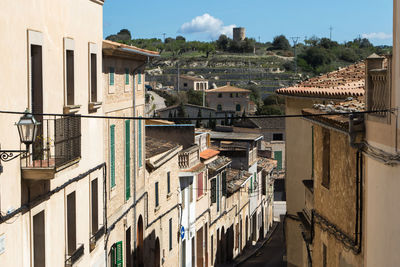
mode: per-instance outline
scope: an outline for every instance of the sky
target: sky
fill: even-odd
[[[246,37],[250,37],[262,42],[272,41],[274,36],[282,34],[288,37],[300,37],[300,41],[313,36],[321,38],[330,36],[330,27],[332,27],[332,39],[341,43],[352,40],[358,37],[367,37],[374,45],[392,45],[393,0],[337,0],[333,1],[323,0],[205,0],[149,0],[145,1],[129,0],[106,0],[103,11],[104,37],[115,33],[124,28],[129,30],[134,38],[158,38],[163,39],[163,33],[167,37],[183,36],[188,40],[210,41],[218,39],[220,34],[232,35],[231,29],[236,26],[246,28]]]

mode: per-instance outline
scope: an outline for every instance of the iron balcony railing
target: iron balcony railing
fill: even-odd
[[[84,254],[84,244],[81,244],[74,252],[72,255],[68,255],[66,260],[65,262],[65,266],[68,267],[72,267]]]
[[[37,131],[36,141],[31,145],[28,153],[21,158],[21,164],[22,168],[58,168],[81,157],[81,117],[79,116],[59,118],[53,117],[48,118],[38,117],[37,120],[41,123]]]
[[[105,231],[104,226],[101,227],[101,228],[97,230],[97,232],[93,234],[93,235],[90,239],[90,248],[92,251],[95,247],[97,241],[103,236]]]

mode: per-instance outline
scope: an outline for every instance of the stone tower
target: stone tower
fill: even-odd
[[[236,27],[238,28],[233,28],[233,40],[236,41],[243,41],[245,38],[246,37],[245,32],[245,28],[243,27]]]

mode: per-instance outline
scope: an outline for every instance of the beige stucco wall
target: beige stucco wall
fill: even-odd
[[[98,95],[101,95],[101,52],[102,30],[102,5],[93,1],[54,1],[50,0],[36,1],[11,1],[7,0],[0,3],[0,34],[7,37],[0,43],[0,47],[4,53],[0,67],[0,80],[3,96],[0,101],[3,110],[21,111],[30,106],[29,101],[30,96],[28,67],[29,57],[28,30],[40,32],[42,39],[43,71],[43,111],[50,113],[62,113],[65,101],[64,94],[64,36],[74,39],[75,63],[75,103],[82,105],[79,114],[88,114],[89,92],[88,70],[89,66],[89,43],[97,44],[98,80]],[[7,223],[0,224],[0,235],[5,234],[5,252],[0,255],[0,266],[30,266],[32,258],[32,216],[41,211],[45,211],[46,261],[47,266],[64,266],[66,250],[65,229],[66,194],[76,189],[77,215],[77,243],[85,245],[85,254],[77,265],[87,266],[104,258],[101,241],[93,252],[89,253],[89,239],[91,235],[89,230],[90,212],[89,199],[90,193],[89,184],[91,179],[98,178],[99,198],[99,223],[102,224],[102,171],[100,170],[67,187],[33,208],[30,212],[20,214]],[[82,120],[81,159],[78,163],[58,173],[50,183],[50,189],[53,189],[74,177],[103,162],[102,127],[102,120]],[[3,165],[5,170],[0,179],[0,209],[3,214],[10,210],[21,206],[21,185],[20,161],[16,159]],[[2,149],[19,149],[20,145],[18,134],[14,122],[18,121],[20,115],[2,115],[0,121],[0,128],[4,130],[0,134]],[[98,109],[97,114],[102,115],[102,109]]]
[[[312,136],[311,123],[300,118],[286,118],[286,176],[285,178],[287,213],[295,215],[303,209],[305,204],[304,193],[304,186],[301,180],[311,179],[312,170],[312,158],[311,154],[312,140]],[[286,221],[286,238],[287,258],[288,266],[303,266],[307,259],[303,258],[303,253],[305,246],[301,233],[301,229],[299,223],[288,218]],[[311,107],[314,102],[312,99],[286,97],[286,115],[300,115],[302,109]]]

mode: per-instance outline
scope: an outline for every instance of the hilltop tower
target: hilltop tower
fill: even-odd
[[[233,28],[233,40],[236,41],[243,41],[245,38],[246,37],[245,32],[246,31],[244,27],[236,27],[238,28]]]

